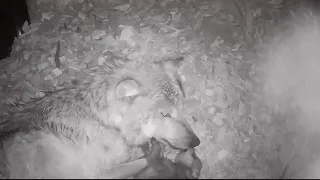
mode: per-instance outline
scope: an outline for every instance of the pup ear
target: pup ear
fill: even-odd
[[[140,94],[141,90],[140,84],[136,81],[132,79],[126,79],[121,81],[120,81],[116,87],[115,86],[115,91],[116,97],[121,99],[122,98],[135,96],[139,94]]]

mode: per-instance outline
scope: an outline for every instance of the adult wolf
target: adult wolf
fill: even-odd
[[[175,148],[186,149],[199,145],[200,141],[184,120],[181,110],[181,101],[184,96],[183,89],[176,70],[182,58],[173,59],[159,63],[141,64],[139,65],[127,59],[115,57],[112,61],[102,67],[97,67],[85,70],[86,76],[73,83],[73,86],[58,91],[47,93],[44,97],[25,102],[17,103],[6,108],[6,112],[1,117],[0,131],[2,139],[2,157],[6,167],[2,172],[9,178],[103,178],[110,177],[106,170],[120,164],[127,162],[130,157],[132,147],[142,144],[153,137]]]

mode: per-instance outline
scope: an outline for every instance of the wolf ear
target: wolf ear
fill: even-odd
[[[166,61],[163,62],[163,64],[164,68],[170,70],[174,70],[178,69],[181,64],[181,62],[185,59],[182,57],[177,57],[179,58],[170,59]]]
[[[136,81],[132,79],[126,79],[121,81],[120,81],[115,88],[115,92],[117,97],[118,98],[122,99],[120,98],[130,97],[138,95],[141,91],[141,89],[140,84]]]
[[[163,62],[163,66],[165,71],[167,72],[171,79],[172,80],[176,82],[180,89],[183,97],[185,97],[185,92],[183,87],[181,78],[177,72],[177,70],[180,66],[182,63],[180,62],[184,61],[184,57],[177,57],[179,58],[170,59],[166,61]]]

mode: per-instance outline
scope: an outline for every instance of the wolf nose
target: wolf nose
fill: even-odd
[[[200,143],[200,139],[195,135],[193,135],[191,140],[189,146],[193,148],[194,147],[198,146]]]

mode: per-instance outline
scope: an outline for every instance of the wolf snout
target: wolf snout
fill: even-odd
[[[185,123],[178,123],[176,127],[175,129],[176,131],[176,136],[175,138],[178,142],[180,139],[180,142],[173,143],[177,145],[175,146],[179,148],[186,149],[193,148],[199,145],[200,144],[200,140],[197,136],[191,129],[187,127]],[[180,126],[180,128],[178,127],[177,126]]]
[[[193,148],[197,146],[201,143],[199,138],[197,136],[192,130],[192,129],[187,126],[186,123],[177,121],[170,121],[170,123],[167,123],[163,128],[159,129],[158,133],[157,134],[156,139],[163,139],[167,141],[173,147],[180,149],[186,149]]]
[[[200,140],[192,131],[189,139],[190,139],[189,147],[192,148],[196,147],[196,146],[200,145]]]
[[[184,135],[188,142],[188,145],[187,143],[188,148],[193,148],[197,146],[201,143],[199,138],[198,137],[193,131],[190,126],[187,122],[183,122],[182,124],[181,122],[181,125],[184,129],[184,133],[181,134]]]

